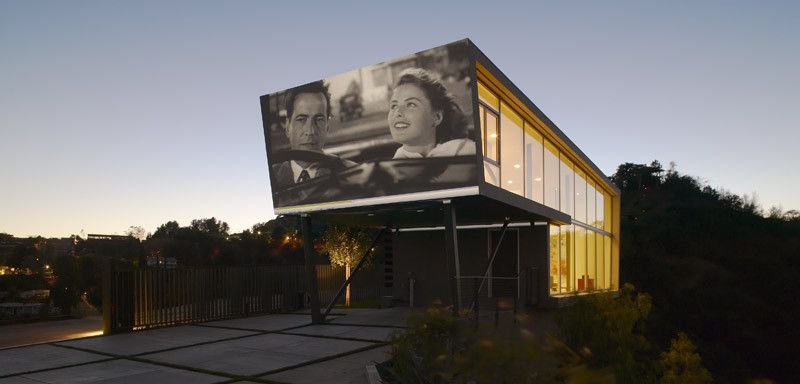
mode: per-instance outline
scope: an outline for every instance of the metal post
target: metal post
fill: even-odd
[[[460,276],[460,272],[458,246],[456,223],[456,212],[450,200],[444,200],[445,246],[448,264],[448,271],[450,283],[450,291],[453,308],[453,313],[457,315],[459,313],[461,297]]]
[[[474,326],[477,331],[479,325],[479,307],[478,303],[479,297],[479,285],[478,278],[473,278],[473,295],[472,306],[474,310],[473,313],[475,320],[475,324]]]
[[[113,332],[112,324],[113,326],[115,319],[111,319],[115,312],[111,309],[113,301],[112,299],[113,271],[110,258],[104,258],[103,261],[102,290],[103,294],[102,299],[103,327],[103,334],[108,335]]]
[[[314,256],[313,243],[313,238],[311,230],[311,224],[310,219],[307,214],[300,214],[300,224],[303,241],[305,264],[310,302],[310,306],[312,319],[312,324],[322,324],[323,320],[320,309],[319,295],[317,281],[316,264]]]
[[[415,279],[416,278],[412,277],[409,280],[409,306],[413,311],[414,305],[415,285]]]

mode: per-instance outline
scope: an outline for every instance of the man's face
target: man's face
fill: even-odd
[[[286,132],[292,149],[321,152],[327,139],[328,127],[328,119],[326,97],[321,93],[303,93],[296,96],[294,103],[294,108],[293,115],[289,117],[289,120]]]

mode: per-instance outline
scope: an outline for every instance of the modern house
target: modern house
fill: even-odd
[[[619,229],[620,192],[595,164],[468,39],[356,70],[284,91],[261,96],[262,110],[275,213],[279,215],[301,215],[306,221],[386,229],[391,256],[385,264],[385,286],[395,299],[424,305],[437,298],[463,306],[475,295],[514,297],[518,303],[542,307],[556,306],[571,296],[600,291],[613,291],[619,288]]]

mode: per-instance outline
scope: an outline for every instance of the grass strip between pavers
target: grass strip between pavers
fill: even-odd
[[[80,366],[87,365],[95,363],[100,363],[115,360],[118,358],[107,358],[105,359],[95,360],[87,362],[72,364],[49,368],[45,368],[34,370],[27,371],[5,375],[0,375],[0,379],[36,373],[60,369]],[[99,353],[91,352],[97,354]]]
[[[261,377],[282,372],[299,368],[310,365],[332,360],[354,354],[381,347],[390,344],[387,342],[382,342],[358,348],[353,350],[311,360],[293,365],[275,369],[262,373],[254,374],[253,376]]]
[[[362,342],[375,343],[386,343],[388,340],[369,339],[365,339],[352,337],[342,336],[329,335],[309,334],[293,332],[275,332],[278,334],[298,336],[316,338],[328,339],[350,341]]]
[[[274,330],[255,329],[251,328],[245,328],[226,326],[215,325],[201,324],[195,324],[191,326],[193,326],[231,330],[245,331],[254,332],[261,334],[265,334],[279,332],[294,329],[306,327],[312,325],[314,325],[311,323],[295,326]]]
[[[178,364],[153,360],[135,356],[129,356],[103,352],[93,352],[114,358],[104,360],[104,361],[119,360],[127,360],[147,364],[155,365],[174,369],[194,372],[231,379],[223,382],[250,381],[254,381],[272,384],[282,384],[282,383],[265,379],[255,376],[234,374],[225,372],[211,370]],[[78,347],[61,345],[59,347],[86,352],[90,352],[91,350]],[[83,366],[88,364],[79,364]]]
[[[335,322],[337,323],[329,322],[325,322],[324,325],[331,325],[354,326],[366,327],[383,328],[405,329],[408,327],[404,326],[387,325],[371,324],[359,324],[353,323]]]

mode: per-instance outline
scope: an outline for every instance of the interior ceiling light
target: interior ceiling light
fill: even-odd
[[[514,168],[520,168],[520,164],[514,164]]]

